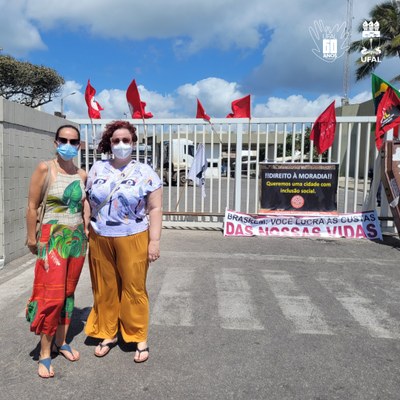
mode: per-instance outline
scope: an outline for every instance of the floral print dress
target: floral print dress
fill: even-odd
[[[35,269],[35,273],[32,296],[29,300],[26,314],[27,320],[31,323],[30,330],[38,334],[54,335],[59,324],[66,325],[70,324],[74,303],[74,294],[84,262],[87,249],[87,238],[84,232],[83,216],[83,202],[86,196],[83,182],[79,174],[70,175],[58,173],[55,181],[51,184],[46,204],[46,209],[38,245],[38,254]]]

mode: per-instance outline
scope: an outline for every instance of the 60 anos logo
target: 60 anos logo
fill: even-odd
[[[311,50],[318,58],[326,62],[331,63],[343,56],[349,47],[348,42],[348,33],[346,29],[346,24],[344,21],[341,25],[337,24],[332,27],[325,25],[323,21],[319,20],[320,21],[314,21],[314,25],[309,27],[309,31],[316,47]]]

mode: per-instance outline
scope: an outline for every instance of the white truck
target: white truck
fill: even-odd
[[[170,181],[172,185],[176,185],[178,181],[181,186],[185,184],[187,175],[194,159],[195,151],[194,143],[187,139],[172,139],[172,141],[164,141],[162,144],[162,150],[160,145],[159,147],[158,156],[158,168],[160,176],[162,175],[165,182],[167,185]]]
[[[137,159],[150,165],[162,176],[167,185],[170,181],[172,185],[176,185],[178,181],[180,185],[185,185],[186,178],[194,159],[195,151],[194,143],[187,139],[172,139],[172,141],[165,141],[161,144],[156,144],[155,148],[156,154],[155,165],[153,165],[153,146],[138,143],[132,154],[132,158]],[[105,158],[109,158],[105,154],[95,153],[92,145],[89,148],[88,160],[86,158],[85,148],[81,150],[81,165],[84,169],[87,161],[90,168],[95,161]]]

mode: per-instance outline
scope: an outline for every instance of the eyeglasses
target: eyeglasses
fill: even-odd
[[[78,146],[80,143],[80,139],[69,139],[62,137],[58,137],[57,140],[58,143],[65,144],[70,143],[70,145],[74,146]]]
[[[133,141],[129,138],[112,138],[111,141],[112,144],[119,144],[121,140],[124,144],[129,144]]]

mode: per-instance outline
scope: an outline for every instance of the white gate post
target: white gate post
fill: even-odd
[[[240,211],[241,205],[241,184],[242,162],[242,155],[243,133],[243,128],[242,130],[243,124],[241,123],[237,123],[236,151],[235,170],[235,211]]]

